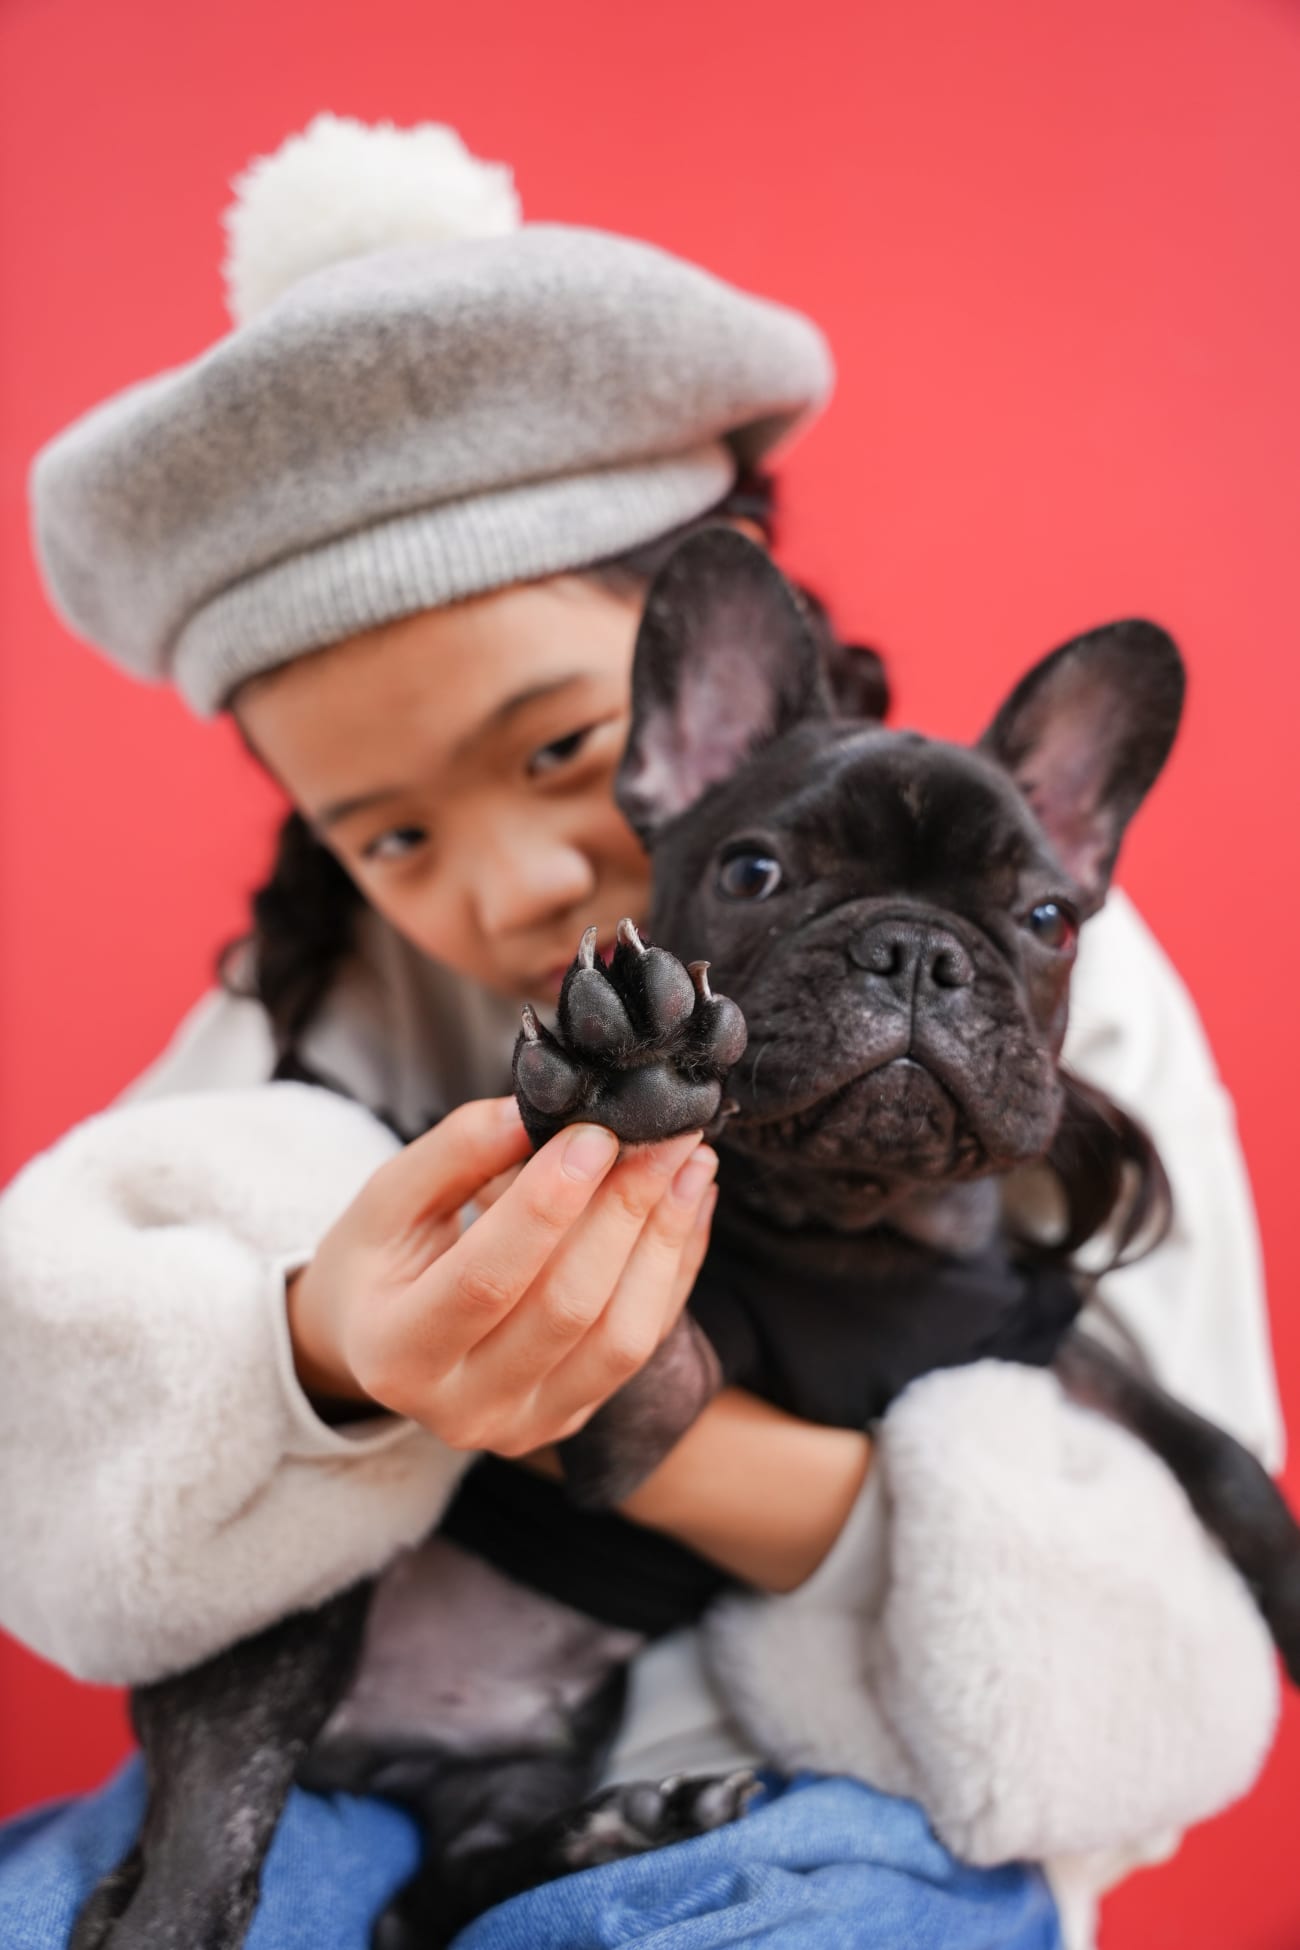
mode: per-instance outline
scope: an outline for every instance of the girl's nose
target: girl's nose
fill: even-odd
[[[597,876],[586,852],[561,837],[539,833],[527,835],[518,832],[478,847],[469,890],[483,935],[492,940],[523,933],[584,902],[594,891]]]

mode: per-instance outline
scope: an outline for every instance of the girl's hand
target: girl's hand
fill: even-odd
[[[600,1126],[575,1124],[532,1156],[512,1098],[463,1105],[377,1171],[288,1285],[288,1317],[299,1376],[309,1395],[337,1402],[367,1401],[420,1422],[453,1447],[518,1455],[571,1434],[648,1359],[674,1324],[703,1260],[715,1196],[716,1155],[694,1133],[618,1157],[618,1140]],[[488,1188],[489,1208],[462,1233],[460,1209]]]

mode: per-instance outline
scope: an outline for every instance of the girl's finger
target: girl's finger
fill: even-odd
[[[536,1413],[547,1428],[559,1429],[576,1415],[608,1398],[644,1365],[672,1329],[694,1283],[681,1280],[682,1253],[694,1234],[717,1167],[716,1155],[703,1147],[677,1175],[673,1196],[664,1199],[647,1222],[609,1302],[572,1352],[546,1375],[538,1392]]]
[[[697,1209],[693,1226],[682,1250],[678,1268],[677,1283],[665,1333],[670,1331],[679,1313],[690,1297],[709,1246],[711,1222],[718,1198],[718,1187],[713,1183],[707,1190]]]
[[[367,1186],[369,1216],[381,1235],[388,1236],[411,1224],[449,1218],[507,1168],[525,1159],[530,1147],[513,1097],[472,1101],[458,1108],[383,1165]]]
[[[579,1222],[557,1246],[538,1280],[520,1305],[478,1343],[466,1363],[466,1380],[509,1392],[526,1385],[532,1387],[574,1349],[606,1307],[647,1234],[658,1231],[666,1208],[684,1238],[694,1212],[668,1196],[680,1168],[699,1147],[699,1133],[695,1133],[632,1152],[621,1160]],[[665,1295],[670,1287],[680,1244],[679,1238],[664,1276]]]
[[[523,1167],[523,1161],[519,1161],[492,1179],[478,1190],[474,1197],[473,1202],[480,1212],[488,1210],[515,1181]]]
[[[652,1333],[656,1347],[672,1328],[691,1289],[681,1280],[682,1255],[694,1235],[703,1201],[711,1190],[718,1166],[717,1155],[702,1144],[677,1172],[669,1194],[648,1219],[602,1321],[613,1341],[618,1340],[621,1327],[626,1325],[633,1339],[641,1339],[641,1327]]]
[[[617,1159],[618,1141],[605,1127],[579,1123],[558,1134],[527,1162],[515,1181],[469,1229],[407,1287],[401,1304],[409,1319],[409,1342],[431,1378],[460,1362],[516,1306],[585,1209]]]
[[[583,1428],[606,1398],[584,1399],[579,1409],[557,1422],[556,1387],[564,1389],[563,1401],[566,1408],[574,1392],[585,1394],[588,1378],[576,1373],[570,1378],[561,1366],[552,1372],[533,1407],[527,1438],[551,1445],[562,1443]],[[707,1191],[697,1207],[693,1224],[680,1260],[673,1300],[666,1313],[659,1344],[667,1337],[690,1296],[708,1247],[711,1221],[718,1200],[718,1189],[714,1184]]]

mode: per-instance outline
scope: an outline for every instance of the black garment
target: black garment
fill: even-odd
[[[655,1638],[699,1618],[712,1602],[734,1579],[677,1541],[613,1513],[582,1511],[571,1502],[562,1484],[490,1455],[479,1460],[466,1475],[439,1527],[441,1533],[512,1578],[606,1624]]]
[[[1016,1261],[1000,1245],[971,1260],[946,1257],[886,1229],[800,1253],[807,1270],[794,1274],[748,1234],[729,1238],[717,1229],[689,1306],[719,1354],[726,1379],[809,1421],[859,1430],[878,1418],[907,1383],[921,1373],[993,1356],[1040,1366],[1049,1362],[1080,1309],[1081,1297],[1068,1273],[1050,1262]],[[445,1534],[504,1573],[604,1622],[655,1637],[695,1621],[733,1579],[681,1544],[612,1513],[581,1512],[570,1502],[562,1486],[490,1457],[469,1472],[441,1526]]]
[[[878,1419],[907,1384],[922,1373],[993,1357],[1037,1365],[1048,1363],[1080,1310],[1081,1296],[1068,1272],[1052,1262],[1013,1258],[1001,1243],[971,1258],[952,1258],[880,1226],[854,1241],[811,1241],[798,1272],[764,1250],[751,1233],[715,1236],[689,1305],[718,1353],[727,1379],[802,1418],[823,1425],[861,1429]]]

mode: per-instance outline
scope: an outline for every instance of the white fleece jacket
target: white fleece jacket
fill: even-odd
[[[464,1462],[416,1426],[382,1418],[338,1432],[320,1424],[294,1380],[282,1284],[394,1142],[368,1112],[320,1090],[267,1084],[271,1038],[259,1007],[218,994],[203,1001],[128,1099],[31,1163],[0,1201],[0,1503],[7,1527],[0,1623],[76,1674],[136,1683],[178,1668],[381,1565],[435,1521]],[[714,1623],[709,1652],[727,1700],[706,1682],[699,1634],[679,1634],[643,1657],[614,1771],[622,1776],[723,1763],[757,1749],[784,1763],[849,1768],[921,1799],[952,1846],[980,1861],[1084,1850],[1136,1851],[1243,1792],[1268,1749],[1275,1709],[1274,1662],[1249,1603],[1163,1470],[1126,1436],[1063,1404],[1050,1377],[984,1366],[919,1383],[888,1416],[863,1505],[822,1573],[791,1599],[729,1605]],[[1182,985],[1119,895],[1084,933],[1067,1054],[1077,1069],[1143,1116],[1171,1170],[1180,1218],[1160,1252],[1104,1285],[1111,1314],[1165,1383],[1277,1464],[1282,1445],[1251,1210],[1228,1104]],[[308,1045],[309,1058],[366,1103],[413,1126],[430,1112],[504,1087],[514,1013],[421,962],[381,923],[369,922],[360,952]]]

